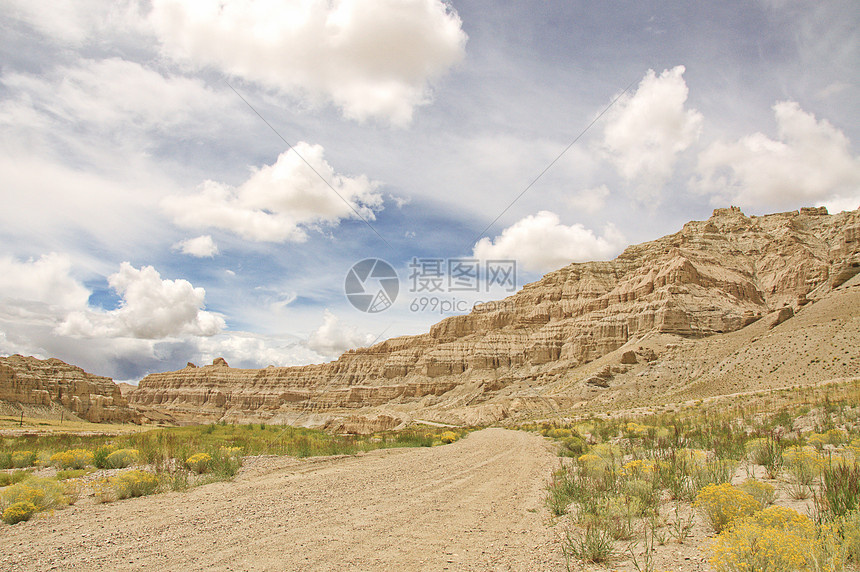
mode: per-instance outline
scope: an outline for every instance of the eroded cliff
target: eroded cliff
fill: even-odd
[[[252,370],[229,368],[225,362],[146,376],[128,396],[131,404],[170,413],[178,421],[261,420],[352,430],[387,428],[416,417],[459,423],[482,422],[569,408],[634,373],[641,377],[677,339],[691,343],[742,330],[759,322],[785,321],[849,282],[860,270],[860,210],[832,215],[820,208],[748,218],[737,208],[717,209],[709,220],[688,223],[678,233],[628,248],[612,262],[576,263],[550,273],[501,303],[476,308],[471,314],[444,319],[422,335],[396,338],[346,353],[332,363],[299,367]],[[693,383],[698,378],[689,376],[679,383]]]
[[[95,375],[55,358],[45,360],[17,355],[0,358],[0,401],[42,408],[62,407],[83,419],[93,422],[128,422],[137,420],[139,415],[128,407],[128,401],[121,395],[120,388],[109,378]]]

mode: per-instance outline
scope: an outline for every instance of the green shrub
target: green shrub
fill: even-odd
[[[562,551],[569,568],[571,559],[581,560],[586,562],[601,563],[607,562],[616,556],[612,535],[602,528],[595,526],[589,526],[583,531],[572,532],[569,530],[565,532],[565,537],[562,541]]]
[[[860,464],[855,463],[851,466],[840,463],[827,465],[822,472],[822,485],[819,492],[815,497],[815,503],[820,516],[825,520],[834,520],[860,508]]]
[[[443,443],[448,444],[452,443],[457,440],[457,434],[452,431],[447,431],[440,434],[440,439]]]
[[[109,468],[107,459],[114,450],[114,447],[106,445],[97,448],[94,453],[93,463],[95,467],[101,469],[105,469]]]
[[[23,468],[32,466],[36,463],[37,455],[35,452],[24,450],[20,451],[16,451],[11,454],[11,467],[16,468]]]
[[[105,461],[107,468],[117,469],[118,468],[125,468],[138,462],[139,458],[139,452],[135,449],[118,449],[108,455]]]
[[[698,492],[694,506],[701,512],[703,517],[715,532],[719,533],[734,520],[738,518],[751,515],[762,508],[762,504],[751,495],[727,483],[716,485],[708,485]]]
[[[31,475],[31,470],[16,470],[18,471],[4,472],[0,472],[0,487],[4,487],[21,481],[27,478]]]
[[[749,494],[759,502],[763,506],[768,506],[772,504],[775,499],[775,489],[772,485],[753,479],[748,479],[737,488]]]

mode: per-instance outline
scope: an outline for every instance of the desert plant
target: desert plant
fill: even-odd
[[[457,434],[452,431],[446,431],[440,435],[440,439],[443,443],[447,444],[452,443],[457,440]]]
[[[714,531],[718,533],[734,520],[741,517],[750,515],[762,509],[761,503],[749,494],[727,483],[716,485],[709,485],[700,490],[696,497],[695,506]]]
[[[96,468],[103,469],[109,468],[107,459],[114,450],[112,446],[105,445],[97,448],[94,452],[93,464]]]
[[[822,481],[820,489],[814,496],[816,510],[819,522],[823,520],[834,520],[860,508],[860,466],[856,463],[851,466],[839,463],[827,465],[822,472]]]
[[[84,449],[72,449],[51,455],[50,460],[53,465],[63,469],[81,469],[88,465],[92,465],[95,457],[91,451]]]
[[[60,484],[52,479],[36,477],[30,477],[21,482],[7,487],[0,491],[0,514],[5,522],[11,523],[29,519],[34,513],[63,506],[69,503]]]
[[[575,559],[595,563],[603,563],[609,561],[617,555],[612,538],[608,531],[596,526],[591,525],[586,527],[584,531],[575,531],[567,530],[562,541],[562,549],[569,571],[571,559]]]
[[[117,499],[121,499],[148,495],[156,492],[158,485],[158,480],[156,476],[149,472],[138,470],[132,470],[121,474],[111,479],[110,483],[113,487]]]
[[[753,479],[747,479],[746,481],[738,486],[739,489],[749,494],[759,502],[764,507],[771,505],[775,499],[776,493],[773,485]]]
[[[5,472],[0,472],[0,487],[4,487],[21,481],[27,478],[32,474],[32,470],[17,470],[19,471]]]
[[[107,468],[117,469],[118,468],[125,468],[139,461],[139,452],[135,449],[118,449],[107,456],[105,460],[105,464]]]
[[[821,544],[820,534],[811,520],[791,509],[779,506],[772,506],[753,515],[740,518],[718,536],[713,545],[714,557],[710,560],[718,572],[732,572],[747,570],[760,572],[813,571],[830,568],[823,566],[825,557]]]
[[[206,453],[198,453],[193,455],[186,460],[186,465],[188,469],[196,473],[201,474],[206,472],[210,469],[210,465],[212,461],[212,456]]]
[[[33,503],[25,501],[10,504],[2,513],[2,521],[10,525],[30,519],[32,515],[39,511]]]
[[[21,468],[30,467],[34,465],[37,459],[37,454],[34,452],[26,450],[11,452],[11,467],[16,468]]]

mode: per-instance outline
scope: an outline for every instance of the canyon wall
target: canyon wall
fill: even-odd
[[[140,416],[129,407],[119,388],[110,378],[89,374],[82,369],[54,358],[44,360],[16,355],[0,358],[0,401],[44,408],[63,407],[80,418],[93,422],[128,422],[137,420]]]
[[[709,220],[689,222],[678,233],[628,248],[613,261],[571,264],[551,273],[500,303],[475,308],[470,314],[446,318],[421,335],[396,338],[345,353],[335,362],[310,366],[253,370],[231,368],[222,359],[211,365],[149,375],[127,397],[135,407],[165,412],[179,422],[204,422],[224,419],[291,423],[353,432],[387,428],[418,418],[457,423],[485,422],[569,408],[609,384],[609,380],[652,363],[664,348],[638,344],[641,339],[698,340],[736,332],[766,319],[774,327],[853,279],[860,270],[860,210],[832,215],[819,208],[762,216],[747,216],[735,207],[715,210]],[[618,359],[594,372],[590,364],[621,351]]]

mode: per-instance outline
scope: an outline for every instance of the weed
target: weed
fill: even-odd
[[[571,559],[594,563],[605,563],[617,556],[612,537],[608,531],[596,526],[587,526],[584,531],[572,532],[568,529],[565,533],[565,537],[562,542],[562,549],[569,571]]]

